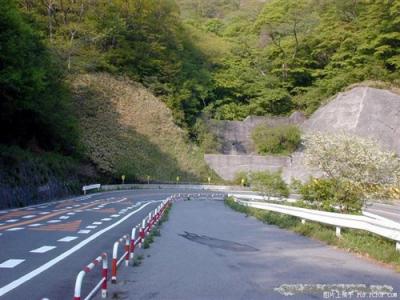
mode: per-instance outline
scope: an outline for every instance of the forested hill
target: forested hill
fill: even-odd
[[[0,0],[0,132],[1,153],[12,163],[21,159],[16,149],[39,155],[53,153],[79,161],[93,162],[82,140],[82,131],[72,83],[78,74],[105,73],[139,82],[165,103],[172,113],[175,123],[185,131],[192,142],[201,143],[207,133],[198,118],[204,113],[216,119],[242,119],[249,115],[285,115],[297,108],[309,113],[316,109],[322,101],[353,83],[367,81],[373,85],[399,85],[400,55],[400,0],[361,0],[357,1],[339,0],[160,0],[43,0]]]

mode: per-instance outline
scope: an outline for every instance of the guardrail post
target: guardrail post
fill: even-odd
[[[113,246],[112,261],[112,273],[111,281],[114,285],[116,282],[117,268],[118,252],[119,240],[115,242]]]
[[[85,271],[80,271],[77,276],[75,284],[74,295],[74,296],[73,300],[81,300],[81,292],[83,279],[86,273]]]
[[[139,234],[140,237],[139,248],[141,248],[143,244],[145,236],[145,232],[146,220],[144,219],[143,218],[142,223]]]
[[[341,227],[336,227],[336,237],[341,237]]]
[[[107,296],[107,289],[108,271],[108,257],[106,253],[103,253],[102,258],[103,256],[102,269],[102,278],[103,280],[101,288],[101,292],[102,298],[106,298]]]
[[[129,265],[130,253],[130,243],[129,236],[126,236],[125,241],[125,248],[124,246],[125,254],[125,266],[128,266]]]
[[[134,258],[135,244],[136,228],[137,227],[133,227],[131,234],[130,249],[130,259],[132,260]]]

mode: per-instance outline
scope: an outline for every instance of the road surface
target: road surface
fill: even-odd
[[[400,223],[400,203],[397,202],[393,204],[375,203],[370,204],[365,210],[365,211],[384,217]]]
[[[283,299],[388,299],[388,297],[381,298],[374,294],[379,286],[387,293],[382,295],[400,297],[400,274],[389,268],[326,245],[322,243],[267,224],[233,211],[218,201],[200,201],[195,200],[174,203],[168,222],[163,225],[160,236],[144,254],[145,259],[140,266],[121,273],[124,278],[118,285],[112,287],[111,296],[117,299],[140,300],[181,300],[192,299],[197,300],[244,299],[248,300]]]
[[[52,300],[65,299],[72,299],[75,277],[81,269],[104,251],[110,256],[113,242],[125,234],[130,233],[132,226],[136,225],[153,209],[164,199],[173,193],[173,190],[137,190],[133,191],[120,191],[89,195],[57,202],[49,203],[18,209],[0,211],[0,299],[37,300],[45,298]],[[86,282],[90,282],[94,275],[99,279],[99,274],[89,274]]]

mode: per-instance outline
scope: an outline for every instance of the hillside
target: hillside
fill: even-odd
[[[100,171],[114,175],[117,179],[124,173],[129,181],[135,180],[146,181],[148,175],[152,181],[174,181],[178,175],[184,181],[191,181],[206,180],[208,173],[200,149],[191,145],[187,139],[184,131],[174,123],[171,112],[166,105],[141,85],[125,78],[117,78],[105,73],[74,76],[72,83],[76,109],[82,134],[82,142],[86,149],[89,159],[97,166]]]

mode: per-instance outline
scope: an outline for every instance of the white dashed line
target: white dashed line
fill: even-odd
[[[23,227],[14,227],[16,228],[12,228],[5,230],[8,231],[18,231],[24,229]]]
[[[69,219],[69,216],[63,216],[59,217],[59,219],[64,220]]]
[[[74,240],[78,238],[79,237],[71,236],[66,236],[66,237],[59,239],[58,242],[69,242]]]
[[[37,227],[43,225],[39,223],[37,223],[28,225],[30,227]]]
[[[113,218],[115,218],[121,216],[119,214],[115,214],[110,216]]]
[[[46,212],[42,212],[38,214],[42,215],[49,214],[51,212],[44,211]]]
[[[87,234],[91,232],[91,230],[82,230],[78,231],[78,234]]]
[[[35,217],[35,215],[26,215],[28,216],[24,216],[21,218],[27,219]]]
[[[104,221],[109,221],[113,219],[110,218],[104,218],[100,220]]]
[[[56,248],[56,246],[42,246],[42,247],[29,251],[32,253],[45,253],[52,250]]]
[[[6,261],[4,261],[4,262],[0,264],[0,268],[13,268],[25,261],[25,259],[10,259]]]
[[[94,229],[98,227],[94,225],[90,225],[85,227],[88,229]]]
[[[60,220],[49,220],[51,221],[47,221],[47,223],[58,223],[62,221]]]
[[[74,213],[76,212],[70,212],[66,214],[69,215],[71,216],[76,214]]]
[[[19,287],[19,286],[41,274],[47,270],[71,255],[76,252],[83,247],[107,232],[120,224],[129,218],[146,207],[151,203],[147,203],[141,207],[107,227],[95,233],[82,241],[65,252],[52,259],[46,263],[40,266],[26,274],[1,287],[0,288],[0,297]]]
[[[16,222],[19,220],[17,219],[9,219],[11,220],[6,220],[7,223],[11,223]]]
[[[101,222],[94,222],[91,224],[96,225],[101,225],[103,223]]]

